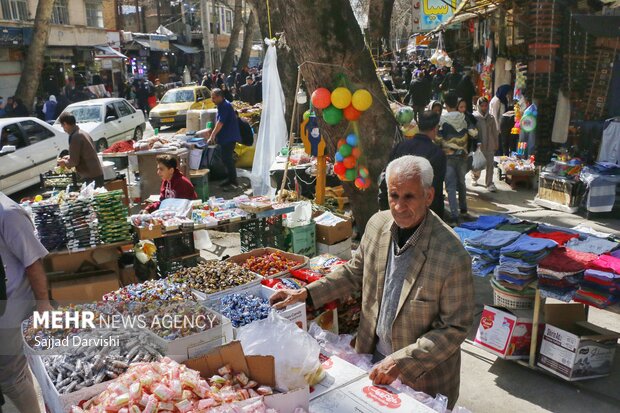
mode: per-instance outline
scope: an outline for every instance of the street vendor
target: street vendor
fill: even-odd
[[[368,222],[358,250],[350,261],[327,276],[299,290],[280,290],[270,298],[275,308],[282,308],[291,304],[308,300],[314,308],[349,295],[354,291],[362,291],[362,312],[355,347],[358,353],[373,354],[375,365],[368,376],[376,385],[389,385],[398,378],[412,388],[434,396],[438,393],[448,396],[450,409],[454,406],[458,398],[460,378],[460,345],[466,338],[473,321],[474,295],[471,271],[471,259],[452,230],[429,208],[434,198],[433,170],[429,161],[422,157],[409,155],[392,160],[386,170],[390,211],[378,212]]]
[[[190,180],[179,171],[176,158],[170,155],[164,154],[156,157],[157,167],[157,174],[162,178],[162,182],[160,190],[160,200],[149,205],[145,208],[145,212],[149,213],[158,209],[162,200],[173,198],[193,200],[198,199],[193,185]]]

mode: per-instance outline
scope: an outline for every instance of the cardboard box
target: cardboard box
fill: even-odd
[[[161,225],[154,225],[147,227],[132,227],[140,240],[150,240],[163,237],[163,230]]]
[[[346,221],[338,223],[334,226],[329,226],[316,224],[316,241],[328,245],[333,245],[341,242],[352,236],[352,220],[349,218],[342,215],[335,214]]]
[[[306,256],[283,251],[275,248],[257,248],[246,253],[242,253],[231,257],[226,260],[241,265],[250,257],[266,255],[276,252],[280,253],[287,259],[298,262],[298,264],[288,270],[279,272],[264,278],[279,278],[289,273],[290,270],[302,268],[308,264],[309,260]]]
[[[89,272],[85,274],[74,273],[59,275],[49,278],[49,285],[51,293],[51,298],[57,301],[78,302],[89,302],[101,300],[102,296],[110,291],[114,291],[120,288],[119,276],[116,272],[107,270],[101,270],[103,271]],[[85,275],[87,274],[98,274],[96,275]]]
[[[233,341],[233,328],[230,320],[220,314],[216,314],[221,320],[221,324],[199,333],[169,341],[153,333],[152,334],[158,343],[165,351],[165,355],[178,362],[182,362],[186,360],[198,357],[207,353],[220,346]]]
[[[331,356],[321,353],[320,358],[325,375],[324,379],[319,384],[310,387],[310,401],[332,390],[340,387],[367,375],[367,372],[336,356]]]
[[[499,307],[485,305],[482,314],[481,320],[473,344],[505,359],[529,359],[530,346],[533,322],[533,310],[510,310]],[[539,324],[539,331],[542,331],[543,324]]]
[[[312,400],[310,407],[310,413],[338,413],[349,412],[372,413],[391,413],[396,412],[419,413],[434,413],[434,410],[418,401],[412,397],[389,386],[374,386],[369,378],[365,376],[339,388],[334,389]]]
[[[246,356],[239,341],[233,341],[201,357],[190,359],[184,362],[188,367],[201,373],[203,378],[207,378],[217,374],[217,370],[224,365],[229,364],[234,371],[243,372],[249,377],[262,385],[267,385],[275,388],[276,381],[275,376],[275,364],[273,356]],[[296,408],[302,408],[308,411],[309,407],[309,399],[308,386],[304,388],[290,391],[286,393],[279,393],[264,397],[264,402],[267,407],[276,409],[282,413],[293,413]]]
[[[336,256],[345,260],[351,259],[352,255],[352,242],[351,238],[347,238],[347,239],[343,241],[336,244],[330,245],[319,242],[317,242],[317,255],[326,254],[330,254]]]
[[[614,354],[620,334],[596,326],[588,322],[584,304],[546,304],[545,309],[546,326],[543,336],[537,365],[542,368],[568,381],[574,381],[602,377],[610,374],[613,363]]]

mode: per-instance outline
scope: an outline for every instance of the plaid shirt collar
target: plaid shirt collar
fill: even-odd
[[[400,255],[406,251],[407,249],[416,245],[422,233],[427,221],[428,211],[424,218],[416,230],[409,238],[405,244],[402,248],[399,247],[398,242],[398,227],[394,221],[390,229],[391,233],[392,243],[394,247],[394,252],[396,256]]]

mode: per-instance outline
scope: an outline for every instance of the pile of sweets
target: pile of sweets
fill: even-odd
[[[217,326],[221,325],[221,316],[210,310],[197,302],[185,301],[183,302],[174,302],[170,304],[164,303],[155,310],[146,315],[146,324],[150,326],[150,330],[165,340],[170,341],[208,330]],[[162,320],[162,316],[174,315],[174,321],[168,322],[156,322],[156,316],[158,320]]]
[[[261,396],[273,394],[271,387],[260,385],[242,373],[234,373],[228,365],[219,369],[217,374],[204,381],[198,372],[167,358],[163,358],[160,362],[135,364],[109,386],[104,392],[85,403],[81,408],[76,406],[72,407],[72,413],[104,413],[108,412],[145,413],[167,412],[182,413],[196,413],[220,411],[251,412],[277,412],[264,406]],[[241,404],[239,408],[226,409],[227,404]]]
[[[111,379],[115,379],[129,368],[130,363],[155,361],[161,359],[162,353],[146,331],[113,330],[96,330],[72,336],[70,341],[72,346],[62,348],[61,354],[42,357],[47,373],[60,394],[67,394]]]
[[[213,260],[199,263],[197,266],[185,268],[168,277],[173,282],[186,284],[191,288],[206,294],[210,294],[246,284],[250,282],[255,281],[260,277],[246,269],[232,262],[225,262]]]
[[[252,294],[234,293],[236,294],[230,294],[220,299],[219,306],[219,310],[223,315],[229,319],[235,328],[241,327],[256,321],[264,319],[268,317],[271,307],[268,299]]]
[[[61,205],[60,209],[65,227],[66,231],[67,248],[72,251],[81,249],[94,247],[100,243],[97,227],[98,225],[92,203],[92,199],[84,199],[79,199],[69,200]]]
[[[241,266],[266,277],[282,272],[287,271],[299,265],[299,262],[287,258],[280,252],[273,252],[273,253],[257,256],[249,257]]]
[[[62,219],[62,215],[58,204],[50,201],[33,203],[31,207],[33,219],[38,237],[41,243],[48,251],[52,251],[61,248],[65,245],[66,239],[65,226]]]
[[[176,283],[166,279],[160,279],[158,280],[148,280],[139,284],[132,284],[115,291],[108,293],[103,296],[103,300],[108,301],[114,301],[121,302],[125,301],[142,302],[144,303],[158,301],[170,301],[195,300],[188,285],[183,283]]]
[[[123,203],[123,192],[119,190],[115,191],[107,192],[95,195],[93,205],[97,215],[98,221],[98,229],[100,238],[103,243],[114,243],[131,239],[130,227],[127,221],[128,217],[127,208]]]

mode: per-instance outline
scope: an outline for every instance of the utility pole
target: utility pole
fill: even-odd
[[[201,12],[201,25],[203,38],[204,60],[204,66],[208,73],[210,73],[213,71],[213,67],[211,55],[210,30],[210,17],[208,0],[201,0],[200,6]]]
[[[156,2],[157,21],[158,29],[160,25],[161,27],[161,7],[160,0],[155,0]]]

